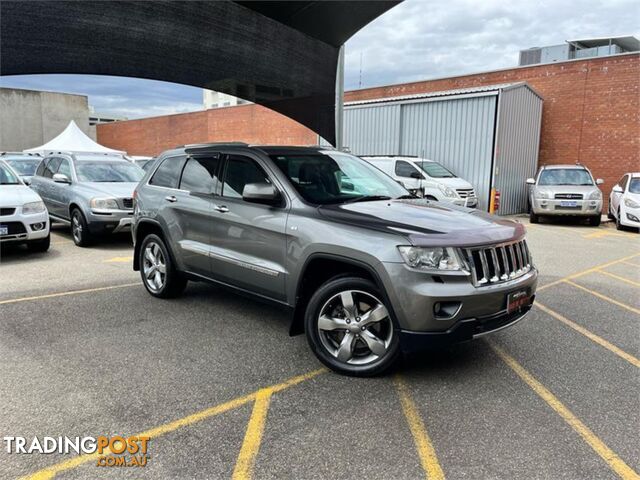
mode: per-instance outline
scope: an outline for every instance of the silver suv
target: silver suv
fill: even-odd
[[[144,171],[136,165],[119,157],[95,154],[82,154],[60,153],[45,157],[38,167],[31,181],[31,186],[42,198],[52,219],[71,225],[73,239],[76,245],[83,247],[89,246],[98,235],[128,231],[132,222],[133,210],[133,191],[144,175]]]
[[[181,294],[188,280],[207,280],[282,306],[292,312],[291,334],[305,332],[310,346],[321,362],[338,372],[354,375],[374,375],[388,368],[403,351],[469,340],[514,324],[532,307],[538,276],[526,244],[523,225],[462,207],[443,205],[412,197],[400,184],[365,161],[345,153],[320,148],[251,146],[238,144],[188,145],[163,153],[136,189],[134,209],[134,270],[139,270],[145,287],[152,296],[165,298]]]
[[[530,207],[530,223],[538,223],[540,218],[544,216],[570,216],[588,218],[591,225],[596,226],[601,225],[602,193],[598,186],[603,183],[602,179],[595,180],[589,170],[584,166],[577,164],[575,165],[563,165],[543,166],[538,173],[536,178],[529,178],[526,183],[530,185],[529,199]]]

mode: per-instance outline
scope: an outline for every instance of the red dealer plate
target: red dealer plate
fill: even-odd
[[[511,313],[520,309],[530,303],[530,295],[528,290],[520,290],[513,292],[509,293],[507,297],[507,312]]]

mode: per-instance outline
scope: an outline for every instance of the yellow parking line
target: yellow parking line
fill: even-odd
[[[572,429],[580,435],[586,442],[609,466],[619,477],[625,480],[636,480],[640,479],[640,475],[630,467],[613,451],[601,440],[581,421],[550,391],[537,380],[512,357],[501,348],[489,341],[490,346],[503,361],[541,398],[558,414],[570,425]]]
[[[607,301],[611,303],[626,309],[632,312],[640,315],[640,310],[625,304],[602,294],[593,290],[587,288],[583,286],[569,280],[565,280],[566,283],[589,293],[597,297]]]
[[[125,257],[114,257],[110,259],[104,260],[103,263],[127,263],[132,261],[133,260],[133,256],[127,256]]]
[[[412,434],[420,460],[422,467],[425,472],[427,480],[444,480],[445,477],[436,455],[435,450],[414,402],[411,397],[408,387],[400,375],[396,375],[394,382],[399,395],[403,411]]]
[[[595,232],[584,235],[582,235],[583,237],[588,239],[595,238],[600,238],[610,236],[623,237],[627,237],[627,235],[625,234],[613,232],[609,232],[605,230],[602,230]]]
[[[247,480],[251,479],[254,465],[260,446],[262,437],[264,430],[271,397],[273,392],[271,388],[266,388],[257,392],[251,417],[249,421],[243,442],[234,470],[232,477],[233,480]]]
[[[588,330],[538,302],[534,305],[539,309],[590,339],[591,340],[627,361],[636,367],[640,368],[640,359],[639,359],[615,346],[606,340],[593,333]]]
[[[237,408],[257,399],[258,394],[262,389],[252,393],[239,397],[218,405],[206,409],[182,418],[137,434],[138,437],[145,436],[154,438],[174,431]],[[69,460],[48,467],[23,478],[23,480],[45,480],[54,478],[57,474],[74,468],[86,463],[96,460],[100,455],[94,454],[83,455],[77,456]],[[276,393],[308,380],[327,371],[323,368],[308,373],[293,377],[281,383],[266,388],[271,394]],[[107,452],[103,455],[110,455],[112,452]]]
[[[138,286],[142,283],[138,282],[134,283],[123,284],[101,287],[64,292],[61,292],[36,296],[27,297],[23,297],[12,299],[4,300],[0,301],[0,304],[7,304],[28,301],[45,299],[64,296],[96,292],[115,289]]]
[[[636,264],[631,262],[626,261],[622,261],[624,262],[620,262],[634,267],[640,268],[640,264]]]
[[[603,274],[618,280],[629,284],[638,287],[640,287],[640,282],[637,282],[632,280],[603,270],[598,270],[597,273]]]
[[[544,285],[537,288],[537,291],[540,291],[555,285],[557,285],[568,280],[574,279],[599,270],[631,259],[640,256],[640,252],[632,255],[628,256],[609,262],[590,268],[580,272],[575,273]]]

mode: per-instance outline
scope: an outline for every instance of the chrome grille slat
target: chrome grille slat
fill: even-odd
[[[509,281],[524,275],[533,268],[530,253],[525,240],[505,244],[476,247],[462,249],[462,255],[466,259],[474,286],[479,287]]]

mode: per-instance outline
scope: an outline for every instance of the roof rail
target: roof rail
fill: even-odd
[[[242,142],[209,142],[205,143],[187,144],[174,147],[176,148],[204,148],[212,146],[248,146],[249,144]]]
[[[419,156],[415,155],[395,154],[384,154],[380,155],[372,154],[369,154],[365,155],[360,155],[360,157],[394,157],[415,158],[420,158]]]

